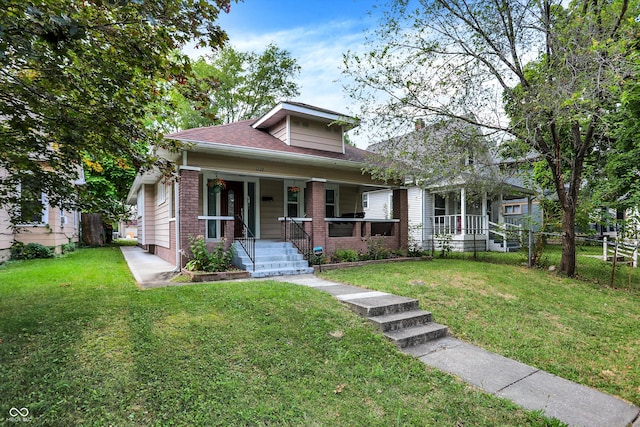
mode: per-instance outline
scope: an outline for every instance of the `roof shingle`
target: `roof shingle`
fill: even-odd
[[[232,147],[252,148],[277,152],[305,155],[315,157],[349,161],[363,163],[371,153],[345,144],[345,154],[321,150],[290,146],[263,130],[253,128],[252,124],[257,120],[251,119],[223,125],[190,129],[166,135],[165,138],[183,141],[203,143],[222,144]]]

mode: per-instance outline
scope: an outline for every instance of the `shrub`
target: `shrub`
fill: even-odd
[[[359,255],[355,250],[351,249],[337,249],[333,257],[336,262],[354,262],[359,260]]]
[[[310,265],[322,265],[327,264],[328,260],[328,258],[325,254],[317,255],[313,253],[312,252],[309,256],[309,261]]]
[[[452,234],[443,233],[441,234],[436,234],[436,239],[441,249],[440,257],[443,258],[447,257],[452,250],[452,241],[453,237]]]
[[[376,260],[389,258],[389,251],[384,245],[384,240],[382,237],[376,238],[372,238],[368,240],[367,244],[368,252],[368,259]]]
[[[40,258],[52,258],[54,255],[53,251],[47,247],[41,244],[37,243],[30,243],[26,245],[21,242],[16,242],[10,247],[11,255],[11,259],[18,260],[22,260]]]
[[[69,243],[62,245],[62,253],[64,254],[72,252],[74,252],[77,248],[76,244],[72,242],[69,242]]]
[[[185,265],[185,269],[192,271],[198,271],[217,272],[226,271],[232,269],[233,249],[224,250],[224,241],[219,242],[210,253],[202,235],[195,238],[190,237],[190,247],[192,254],[192,259]]]

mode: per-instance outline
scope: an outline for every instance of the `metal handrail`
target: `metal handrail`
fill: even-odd
[[[301,224],[297,222],[291,217],[287,217],[284,219],[285,223],[285,228],[284,233],[285,241],[290,241],[301,253],[306,261],[310,261],[311,249],[311,237],[304,229]]]
[[[255,271],[255,237],[249,228],[244,222],[242,217],[239,215],[234,215],[235,222],[240,222],[242,229],[242,237],[234,239],[238,241],[245,251],[251,261],[252,261],[253,271]]]

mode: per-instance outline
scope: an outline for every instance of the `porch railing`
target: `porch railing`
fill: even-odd
[[[616,261],[620,258],[626,262],[627,258],[631,266],[637,268],[638,266],[638,257],[640,245],[638,241],[616,241],[610,242],[606,236],[603,239],[603,259],[606,261],[615,259]]]
[[[304,230],[303,225],[291,217],[285,217],[284,220],[285,224],[284,231],[284,235],[285,241],[291,242],[300,252],[305,260],[310,261],[311,249],[311,236]]]
[[[485,221],[487,217],[480,215],[465,215],[465,220],[464,229],[463,231],[462,215],[443,215],[430,217],[433,234],[484,234],[487,227]]]
[[[235,229],[239,224],[242,228],[241,237],[236,237],[235,239],[243,248],[250,259],[252,263],[253,269],[255,272],[255,237],[250,229],[244,222],[242,217],[238,215],[235,215]]]
[[[514,235],[518,234],[517,235],[517,240],[522,242],[523,236],[523,228],[521,225],[509,223],[502,223],[500,224],[489,221],[489,237],[500,244],[503,251],[506,252],[510,249],[508,249],[507,241],[514,240]]]

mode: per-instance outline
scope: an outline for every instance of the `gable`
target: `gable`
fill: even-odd
[[[344,153],[342,134],[342,127],[338,125],[332,125],[322,122],[314,120],[292,116],[289,121],[289,136],[290,138],[289,145],[297,147],[307,148],[333,152],[340,153]]]

